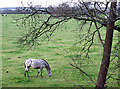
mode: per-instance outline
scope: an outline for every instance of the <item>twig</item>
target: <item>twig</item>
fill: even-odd
[[[74,67],[79,70],[84,74],[90,78],[90,79],[93,83],[95,86],[95,83],[93,79],[92,79],[90,75],[89,75],[81,69],[79,67],[72,65],[74,64],[69,64],[73,67]]]

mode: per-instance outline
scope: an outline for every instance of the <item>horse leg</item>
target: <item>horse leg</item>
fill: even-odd
[[[27,72],[27,76],[29,77],[28,70],[29,72],[29,66],[28,69],[26,72]]]
[[[25,70],[24,75],[26,78],[26,72]]]
[[[42,69],[44,68],[40,68],[41,73],[41,77],[43,77],[42,74]]]
[[[27,72],[27,76],[29,77],[28,70]]]
[[[24,75],[26,78],[26,64],[24,63],[25,70]]]
[[[40,70],[39,68],[36,78],[37,78],[39,74]]]

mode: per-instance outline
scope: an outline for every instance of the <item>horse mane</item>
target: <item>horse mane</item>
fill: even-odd
[[[47,61],[43,59],[41,59],[41,60],[45,61],[46,65],[47,63],[46,68],[48,68],[50,69],[50,67]]]

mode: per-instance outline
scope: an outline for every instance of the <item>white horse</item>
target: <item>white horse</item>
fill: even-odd
[[[43,59],[38,59],[40,60],[34,59],[27,59],[26,61],[25,59],[24,68],[25,66],[25,71],[24,75],[26,78],[26,71],[27,73],[28,78],[29,76],[28,72],[30,67],[32,67],[34,69],[39,69],[38,72],[37,76],[35,77],[37,78],[39,74],[40,71],[41,73],[41,78],[42,76],[43,78],[42,73],[43,68],[46,68],[48,76],[50,77],[51,75],[51,69],[48,63],[48,62]]]

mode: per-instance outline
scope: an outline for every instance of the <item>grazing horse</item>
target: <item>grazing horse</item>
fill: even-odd
[[[46,68],[48,76],[50,77],[51,75],[51,69],[48,63],[48,62],[43,59],[38,59],[40,60],[34,59],[27,59],[26,61],[25,59],[24,68],[25,66],[25,71],[24,75],[26,78],[26,71],[27,73],[28,78],[29,76],[28,72],[30,67],[32,67],[34,69],[39,69],[36,77],[37,78],[39,74],[39,72],[41,72],[40,76],[41,74],[41,78],[42,76],[43,78],[42,73],[43,68]]]

